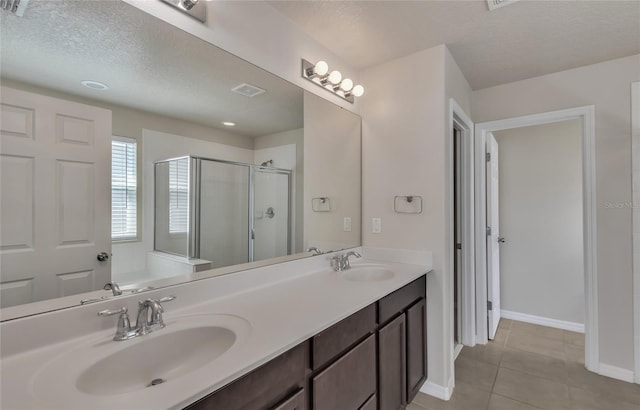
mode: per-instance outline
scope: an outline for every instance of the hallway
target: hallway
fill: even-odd
[[[456,386],[451,400],[447,402],[420,393],[406,409],[411,410],[533,410],[537,409],[554,410],[640,410],[640,385],[628,383],[605,377],[587,371],[584,367],[584,334],[509,320],[501,319],[495,340],[485,345],[478,345],[472,348],[464,347],[455,363]]]

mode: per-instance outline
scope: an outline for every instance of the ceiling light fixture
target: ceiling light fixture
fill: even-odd
[[[227,121],[223,121],[222,123],[223,125],[228,127],[232,127],[236,125],[234,122]]]
[[[111,87],[103,83],[91,80],[84,80],[80,82],[82,83],[81,84],[90,89],[95,90],[102,91],[107,90]]]
[[[314,64],[302,58],[302,77],[346,100],[352,103],[355,101],[355,97],[361,97],[364,93],[364,87],[360,85],[355,85],[351,79],[342,77],[341,71],[335,70],[329,72],[329,65],[324,61],[319,61]]]

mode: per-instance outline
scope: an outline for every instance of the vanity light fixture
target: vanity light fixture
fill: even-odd
[[[324,61],[319,61],[314,64],[302,58],[302,77],[322,87],[340,97],[352,103],[356,99],[353,97],[361,97],[364,93],[364,87],[360,85],[355,85],[351,79],[342,77],[341,71],[335,70],[329,72],[329,65]]]
[[[108,90],[110,87],[107,85],[103,83],[97,81],[89,80],[84,80],[80,83],[84,86],[93,90],[102,91]]]

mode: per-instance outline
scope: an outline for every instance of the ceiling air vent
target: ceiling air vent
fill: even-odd
[[[489,11],[491,11],[514,3],[520,0],[487,0]]]
[[[17,16],[22,17],[28,2],[28,0],[1,0],[0,4],[0,8],[9,11]]]
[[[260,88],[252,85],[251,84],[243,83],[233,88],[232,91],[239,94],[249,97],[254,97],[267,91],[265,90]]]

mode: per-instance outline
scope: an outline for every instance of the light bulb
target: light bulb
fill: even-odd
[[[336,70],[335,70],[330,73],[328,78],[329,82],[330,82],[335,85],[339,84],[342,79],[342,76],[340,72]]]
[[[353,81],[347,78],[342,81],[340,86],[342,89],[343,90],[348,92],[349,91],[353,88]]]
[[[318,61],[314,67],[314,73],[320,76],[325,76],[328,72],[328,64],[324,61]]]
[[[364,93],[364,87],[360,85],[355,85],[357,86],[353,87],[352,93],[355,97],[359,97],[363,95]]]

